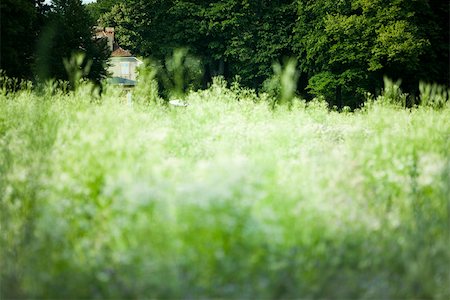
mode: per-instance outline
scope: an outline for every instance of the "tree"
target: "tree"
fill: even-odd
[[[1,33],[0,48],[0,69],[3,69],[9,76],[30,79],[32,76],[32,63],[35,58],[35,50],[37,38],[40,32],[48,7],[44,4],[44,0],[2,0],[0,3],[0,20],[1,24],[0,29]]]
[[[231,78],[239,74],[247,85],[257,87],[271,72],[271,67],[273,62],[291,54],[290,45],[292,37],[292,29],[296,17],[295,2],[291,0],[279,0],[275,1],[261,0],[212,0],[208,1],[190,0],[154,0],[150,1],[136,0],[131,0],[125,5],[121,4],[114,6],[110,12],[105,14],[101,18],[102,25],[116,27],[117,38],[120,44],[143,56],[150,56],[160,60],[172,54],[175,48],[189,48],[190,52],[201,58],[206,70],[205,74],[210,77],[216,75],[221,74]]]
[[[420,59],[421,69],[420,78],[430,82],[435,82],[449,86],[450,86],[450,75],[449,71],[450,65],[450,61],[449,57],[450,51],[450,43],[449,39],[450,35],[450,13],[449,11],[450,1],[435,0],[429,0],[422,3],[423,8],[417,10],[416,18],[416,22],[424,28],[422,31],[422,35],[429,40],[430,46]]]
[[[63,62],[64,59],[68,59],[77,53],[83,53],[86,59],[81,67],[85,68],[87,64],[91,64],[90,72],[84,77],[97,82],[106,77],[106,63],[109,57],[109,51],[105,42],[93,40],[93,34],[92,27],[93,23],[84,6],[80,0],[53,0],[49,16],[49,20],[42,35],[39,50],[39,54],[37,64],[37,70],[41,79],[50,78],[54,78],[68,80],[69,77]]]
[[[272,74],[272,64],[291,56],[296,56],[301,73],[299,86],[313,96],[324,95],[331,105],[358,107],[364,100],[365,92],[377,93],[383,88],[383,75],[396,79],[403,79],[403,88],[413,95],[420,79],[426,79],[443,83],[449,83],[448,1],[431,0],[214,0],[117,0],[117,4],[100,18],[103,26],[115,26],[118,43],[136,54],[161,60],[171,55],[176,48],[187,48],[204,62],[206,80],[216,75],[224,75],[228,80],[239,74],[244,85],[257,87]]]
[[[86,8],[90,15],[93,20],[98,21],[102,15],[106,13],[111,11],[112,8],[116,5],[129,2],[128,0],[97,0],[96,2],[92,2],[86,5]]]
[[[291,56],[291,50],[292,28],[295,23],[296,13],[293,1],[287,0],[270,1],[262,0],[248,1],[229,0],[225,1],[213,1],[204,10],[204,19],[201,26],[203,36],[210,37],[208,49],[212,56],[227,62],[230,78],[240,74],[243,84],[257,88],[272,72],[272,64],[286,56]]]
[[[424,58],[433,53],[431,42],[427,34],[433,23],[425,22],[425,16],[434,16],[428,1],[424,0],[345,0],[341,1],[323,0],[314,1],[298,0],[298,21],[295,29],[296,33],[294,46],[303,72],[309,79],[308,89],[312,94],[326,96],[331,104],[339,106],[348,105],[355,107],[364,101],[363,92],[376,92],[381,89],[383,74],[395,79],[402,78],[407,89],[411,91],[418,86],[418,81],[427,77],[431,72],[424,64]]]

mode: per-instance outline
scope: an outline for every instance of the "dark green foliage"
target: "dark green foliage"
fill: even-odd
[[[147,57],[154,57],[160,59],[164,58],[172,53],[175,37],[173,36],[174,20],[169,10],[171,7],[171,1],[153,0],[148,1],[144,0],[131,0],[126,4],[122,3],[113,7],[111,11],[102,16],[100,23],[105,26],[110,26],[115,27],[116,31],[117,42],[123,47],[132,51],[132,53]]]
[[[68,80],[70,76],[68,73],[63,61],[70,58],[77,53],[82,53],[86,56],[80,67],[84,69],[90,63],[89,72],[83,75],[83,77],[97,82],[106,77],[106,62],[110,54],[105,41],[95,41],[92,37],[92,22],[83,5],[80,0],[54,0],[52,3],[52,9],[49,15],[47,24],[43,32],[36,68],[41,79],[54,78]]]
[[[330,105],[341,108],[345,106],[358,107],[364,102],[367,91],[377,95],[381,93],[384,75],[395,80],[402,79],[402,89],[409,94],[408,106],[417,102],[419,80],[449,85],[449,1],[431,0],[316,0],[207,0],[100,0],[83,7],[79,1],[72,0],[54,1],[53,11],[49,16],[54,27],[48,26],[44,31],[40,51],[49,55],[37,66],[43,70],[38,74],[63,78],[64,68],[60,62],[62,57],[69,57],[73,51],[84,49],[87,53],[87,59],[94,60],[89,77],[99,79],[105,76],[101,62],[106,59],[104,51],[88,42],[86,26],[92,23],[86,12],[101,25],[115,27],[117,43],[135,54],[154,59],[162,64],[177,49],[184,48],[201,60],[204,70],[203,87],[207,87],[212,77],[220,75],[229,80],[239,75],[243,85],[259,89],[265,80],[272,76],[272,65],[290,57],[297,58],[300,75],[297,92],[305,96],[323,96]],[[41,25],[42,1],[33,9],[32,1],[21,0],[15,5],[5,5],[11,0],[4,0],[2,4],[2,15],[11,16],[15,8],[23,8],[23,14],[17,18],[2,18],[2,32],[8,31],[7,37],[2,44],[2,56],[12,58],[2,61],[2,67],[13,75],[22,76],[30,73],[29,68],[20,68],[19,63],[33,60],[31,43],[19,47],[21,40],[16,36],[24,36],[34,31],[28,30],[33,22]],[[77,11],[75,20],[66,9]]]
[[[271,66],[273,62],[291,54],[290,46],[293,26],[295,22],[295,6],[292,1],[239,1],[235,0],[219,1],[160,1],[131,0],[127,3],[118,5],[112,8],[111,12],[104,14],[101,19],[101,25],[116,27],[118,42],[125,47],[143,56],[150,56],[161,61],[173,52],[175,48],[185,47],[189,48],[193,54],[201,58],[205,67],[205,75],[207,80],[216,75],[224,75],[228,80],[239,74],[244,84],[255,87],[261,84],[271,73]]]
[[[324,96],[330,105],[339,107],[348,106],[357,107],[365,100],[364,93],[369,92],[376,94],[381,93],[384,75],[397,79],[402,79],[404,90],[410,94],[412,104],[417,91],[419,80],[429,80],[448,84],[448,3],[444,1],[370,0],[320,0],[316,1],[302,0],[269,1],[261,0],[236,0],[206,1],[184,0],[177,1],[159,0],[148,1],[130,0],[121,2],[101,17],[102,25],[116,27],[119,43],[143,56],[150,56],[161,61],[178,47],[187,47],[203,61],[205,71],[204,86],[213,76],[222,75],[229,80],[240,74],[244,86],[259,87],[272,73],[271,67],[274,62],[280,62],[283,58],[295,56],[298,60],[301,73],[299,88],[301,93],[306,91],[313,96]]]
[[[450,43],[449,39],[450,35],[450,20],[449,1],[431,0],[425,2],[423,5],[425,9],[418,9],[416,18],[426,28],[422,34],[430,41],[431,46],[425,54],[421,58],[421,68],[420,77],[425,80],[431,81],[450,86],[450,75],[449,71],[450,65],[450,60],[449,56],[450,52]]]
[[[189,54],[186,49],[176,49],[171,57],[166,59],[164,65],[159,70],[159,79],[162,84],[165,93],[169,93],[165,96],[181,98],[190,90],[197,90],[200,86],[202,74],[201,62],[196,58]]]
[[[369,91],[373,93],[379,92],[382,85],[382,76],[386,74],[392,78],[402,78],[409,90],[418,85],[419,76],[427,73],[421,61],[430,50],[431,44],[426,35],[427,29],[418,16],[419,12],[428,12],[431,16],[430,7],[426,5],[426,1],[411,1],[401,0],[395,1],[373,0],[346,0],[337,2],[326,0],[318,1],[299,1],[298,11],[299,19],[295,27],[296,35],[294,46],[300,62],[302,71],[308,74],[309,79],[309,89],[312,94],[325,96],[329,102],[340,107],[344,105],[356,106],[364,100],[363,93]]]
[[[104,14],[108,12],[116,5],[122,3],[126,3],[130,1],[128,0],[98,0],[95,2],[93,2],[86,5],[86,8],[93,20],[99,20],[100,17]]]
[[[213,36],[214,40],[208,43],[208,48],[216,59],[222,60],[228,65],[229,79],[240,74],[243,84],[255,87],[261,84],[272,72],[272,64],[280,60],[285,56],[291,56],[290,46],[292,33],[292,28],[295,23],[295,7],[291,1],[242,1],[231,0],[227,1],[213,1],[205,11],[205,17],[202,28],[206,37]]]
[[[94,23],[88,14],[81,0],[54,0],[50,5],[44,4],[44,0],[26,0],[14,1],[6,0],[1,2],[1,52],[0,69],[4,69],[8,76],[24,79],[31,79],[34,75],[40,80],[52,78],[65,80],[69,79],[63,60],[68,59],[74,54],[79,52],[84,54],[86,58],[83,63],[82,69],[91,63],[90,72],[83,77],[99,83],[101,79],[106,77],[106,64],[109,54],[106,44],[102,41],[97,42],[92,39],[92,27]]]
[[[32,78],[32,72],[31,65],[34,59],[34,50],[37,38],[45,16],[48,6],[44,5],[44,0],[2,0],[0,3],[0,32],[1,39],[0,44],[0,69],[3,69],[8,75],[13,77],[28,78]]]

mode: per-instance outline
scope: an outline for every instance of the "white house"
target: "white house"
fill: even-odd
[[[111,75],[109,82],[113,84],[117,84],[126,87],[130,88],[135,86],[137,81],[137,67],[143,63],[143,62],[131,54],[129,51],[122,48],[115,42],[114,37],[115,33],[114,28],[110,27],[96,27],[96,38],[107,38],[109,47],[112,52],[110,60],[110,66],[108,70]]]

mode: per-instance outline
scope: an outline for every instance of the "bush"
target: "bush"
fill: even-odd
[[[420,82],[419,86],[420,94],[420,105],[427,106],[436,109],[441,109],[448,105],[450,96],[450,89],[444,86],[436,84],[432,84]]]

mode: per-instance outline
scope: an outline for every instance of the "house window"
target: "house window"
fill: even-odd
[[[128,62],[121,62],[121,74],[124,75],[129,75],[130,73],[130,63]]]

